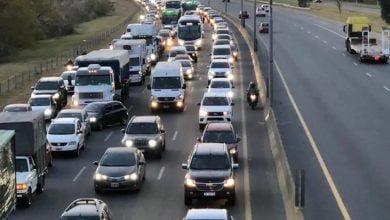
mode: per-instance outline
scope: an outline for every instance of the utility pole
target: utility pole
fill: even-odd
[[[245,19],[241,16],[241,22],[243,27],[245,27]],[[241,14],[242,16],[243,10],[243,0],[241,0]]]
[[[210,6],[210,0],[208,0],[208,6]]]
[[[252,12],[254,12],[252,16],[253,16],[254,21],[253,34],[253,43],[254,51],[257,51],[257,39],[256,35],[257,31],[256,19],[257,21],[256,16],[256,5],[257,1],[256,3],[257,0],[254,0],[254,8],[253,6],[254,11]]]
[[[224,0],[225,2],[225,12],[227,15],[227,4],[228,0]]]
[[[270,44],[269,49],[269,56],[270,60],[269,67],[268,86],[268,91],[267,89],[268,98],[270,102],[271,108],[273,105],[273,72],[274,62],[273,39],[273,0],[269,0],[270,8],[270,21],[269,19],[270,25],[269,23],[270,29],[269,40]]]

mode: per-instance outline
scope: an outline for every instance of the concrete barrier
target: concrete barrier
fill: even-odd
[[[291,171],[278,128],[275,116],[266,96],[267,90],[266,85],[257,54],[251,46],[249,46],[250,54],[254,69],[255,75],[260,91],[260,102],[263,109],[263,113],[262,117],[264,117],[271,149],[273,156],[279,185],[286,213],[286,219],[293,220],[302,220],[304,217],[301,209],[295,207],[295,185],[293,176]],[[223,17],[230,23],[234,25],[240,32],[248,45],[253,45],[253,42],[247,30],[237,21],[230,16],[222,12],[221,12]]]

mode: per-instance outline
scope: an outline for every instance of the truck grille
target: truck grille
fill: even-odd
[[[66,141],[65,143],[61,143],[57,142],[59,143],[51,143],[52,146],[63,146],[67,145]]]
[[[158,97],[158,100],[161,101],[174,101],[175,97]]]
[[[103,97],[103,93],[101,92],[91,92],[87,93],[79,93],[79,98],[82,99],[102,99]]]
[[[223,112],[208,112],[208,116],[223,116]]]
[[[135,141],[135,145],[138,146],[144,146],[148,145],[148,140],[146,139],[136,139]]]
[[[223,189],[224,182],[223,184],[223,182],[221,183],[196,183],[196,186],[199,191],[219,191]]]

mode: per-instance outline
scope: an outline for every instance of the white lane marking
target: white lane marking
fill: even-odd
[[[133,106],[132,104],[128,109],[128,113],[129,112],[132,110]]]
[[[104,142],[107,142],[109,140],[113,133],[113,131],[111,131],[106,137],[104,140]]]
[[[199,78],[200,82],[202,80],[202,76],[200,76]]]
[[[252,214],[251,193],[250,183],[248,158],[247,133],[246,125],[247,121],[246,119],[245,104],[243,100],[245,100],[244,95],[244,88],[243,86],[240,92],[241,94],[241,109],[242,137],[243,160],[244,166],[243,164],[244,174],[244,201],[245,217],[244,219],[248,220],[252,220]],[[239,62],[240,68],[240,78],[241,84],[243,81],[243,71],[242,62]],[[241,51],[240,47],[239,49],[238,47],[239,51]]]
[[[347,55],[344,53],[341,54],[345,57]]]
[[[390,89],[386,86],[382,87],[387,91],[390,91]]]
[[[342,38],[344,38],[346,37],[332,30],[320,25],[316,24],[314,24],[315,26],[320,27],[320,28],[328,31]]]
[[[75,177],[74,176],[73,182],[76,182],[78,178],[79,178],[86,168],[84,165]]]
[[[352,63],[356,66],[357,66],[359,65],[355,62]]]
[[[334,46],[332,46],[333,51],[334,50],[336,50],[338,49]]]
[[[195,87],[191,87],[190,92],[193,92],[194,88]]]
[[[327,41],[323,40],[323,43],[326,44],[327,44]]]
[[[315,38],[319,39],[319,36],[317,35],[316,34]]]
[[[311,31],[306,32],[309,34],[311,34]]]
[[[185,105],[184,109],[183,110],[184,113],[187,109],[188,105]]]
[[[143,93],[145,93],[147,89],[146,87],[145,87],[142,92]]]
[[[178,134],[178,133],[177,129],[174,133],[173,137],[172,138],[173,141],[175,141]]]
[[[316,143],[297,105],[295,99],[294,99],[285,79],[276,61],[275,62],[275,66],[277,70],[279,76],[286,91],[290,101],[297,115],[300,122],[309,141],[313,151],[315,154],[320,166],[323,173],[330,187],[332,193],[335,198],[337,204],[345,220],[352,220],[349,213],[337,188],[335,183],[328,169]]]
[[[371,78],[372,76],[370,73],[366,72],[366,75]]]
[[[162,177],[165,170],[165,169],[164,165],[163,168],[162,166],[157,177],[157,180],[161,180]]]

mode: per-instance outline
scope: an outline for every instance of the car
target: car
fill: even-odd
[[[234,41],[226,39],[218,39],[220,40],[215,40],[213,45],[230,45],[231,51],[233,51],[233,55],[236,60],[238,59],[238,49],[235,44]]]
[[[190,11],[186,11],[184,14],[184,16],[190,16],[197,15],[197,12],[194,10],[188,10]]]
[[[32,111],[31,105],[29,104],[10,104],[6,106],[5,106],[3,110],[3,112],[27,112]]]
[[[238,168],[238,164],[234,164],[227,149],[226,144],[220,143],[195,143],[194,149],[187,162],[182,164],[182,168],[186,170],[186,172],[184,183],[184,204],[188,206],[192,204],[192,199],[204,199],[209,200],[222,199],[226,199],[229,205],[235,205],[235,185],[234,169]]]
[[[214,29],[217,24],[225,22],[225,20],[223,18],[219,17],[214,17],[211,21],[212,26]]]
[[[60,77],[63,79],[67,93],[68,94],[73,94],[74,92],[75,80],[76,72],[78,71],[72,70],[68,71],[66,71],[62,73]]]
[[[214,59],[216,60],[212,60],[211,64],[208,67],[208,84],[210,84],[211,80],[215,78],[226,78],[232,81],[234,76],[233,75],[233,67],[235,67],[231,65],[227,59]]]
[[[261,9],[267,13],[269,13],[270,9],[270,6],[268,4],[264,4],[259,7],[263,8]]]
[[[126,128],[121,131],[124,133],[124,137],[122,139],[122,144],[128,147],[135,147],[146,153],[154,154],[158,158],[162,158],[162,153],[166,148],[166,135],[164,127],[161,118],[158,116],[133,116],[129,122]]]
[[[235,61],[230,45],[217,45],[213,46],[213,47],[211,55],[211,60],[218,59],[227,59],[229,63],[233,63]]]
[[[88,113],[92,128],[95,129],[102,130],[105,126],[112,125],[116,123],[120,123],[121,125],[125,125],[128,119],[128,114],[127,109],[121,102],[117,101],[108,101],[104,102],[96,102],[90,103],[85,107],[85,111]]]
[[[168,62],[170,61],[174,61],[175,57],[180,54],[187,55],[187,51],[185,47],[183,46],[175,46],[173,47],[172,47],[169,53],[168,58]]]
[[[218,92],[206,92],[203,97],[201,103],[197,103],[200,107],[199,112],[199,127],[201,130],[210,122],[232,122],[233,111],[232,107],[234,104],[227,94]]]
[[[194,75],[195,71],[195,69],[191,61],[187,60],[174,60],[181,63],[183,74],[185,79],[192,79]]]
[[[52,120],[47,132],[47,139],[52,148],[51,149],[53,153],[62,153],[71,152],[76,156],[80,156],[80,150],[85,148],[85,132],[82,127],[81,121],[77,118],[61,118]]]
[[[183,60],[187,60],[193,62],[192,58],[187,54],[179,54],[175,56],[173,61]]]
[[[217,34],[216,38],[214,39],[217,40],[225,39],[233,42],[233,37],[229,34]]]
[[[269,31],[269,24],[267,23],[260,23],[259,28],[259,33],[268,33]]]
[[[108,220],[112,220],[112,216],[107,205],[101,200],[94,198],[79,198],[72,202],[64,211],[58,220],[80,219]]]
[[[214,27],[215,30],[221,28],[229,28],[229,27],[227,22],[219,22],[221,23],[217,23]]]
[[[167,29],[171,31],[171,35],[174,39],[175,38],[177,33],[175,27],[172,25],[163,25],[162,29]]]
[[[32,96],[31,96],[28,102],[29,106],[30,105],[33,112],[41,112],[44,114],[45,120],[49,120],[55,117],[55,116],[57,112],[57,107],[53,100],[53,99],[52,95],[34,95]]]
[[[257,7],[256,10],[256,17],[266,17],[267,12],[263,9],[265,8],[259,7]]]
[[[83,129],[88,137],[89,136],[90,136],[92,131],[91,126],[91,125],[88,114],[84,109],[64,109],[59,112],[56,118],[77,118],[81,121]]]
[[[162,45],[169,48],[169,47],[173,46],[174,42],[172,38],[171,31],[168,29],[163,29],[159,31],[158,35],[160,36]]]
[[[186,216],[182,219],[185,220],[234,220],[233,216],[230,215],[228,210],[226,209],[215,209],[208,208],[204,209],[190,209],[188,210]]]
[[[38,80],[38,82],[34,85],[36,86],[31,87],[32,91],[32,95],[52,95],[55,103],[57,107],[57,110],[59,110],[67,105],[67,93],[64,81],[61,77],[43,77]]]
[[[240,11],[239,14],[239,19],[249,19],[249,13],[246,11]]]
[[[230,30],[227,28],[219,28],[217,29],[216,29],[212,36],[213,41],[215,41],[217,39],[217,35],[230,35],[232,34]]]
[[[53,165],[53,160],[52,149],[51,145],[47,143],[46,146],[46,150],[45,154],[46,158],[45,157],[46,161],[46,166],[48,167],[52,167]]]
[[[199,48],[192,44],[186,44],[184,45],[187,51],[187,53],[195,63],[196,62],[198,61],[198,55],[197,51]]]
[[[232,83],[228,78],[213,78],[210,82],[209,86],[206,88],[208,88],[207,92],[220,92],[224,93],[228,95],[228,97],[233,98],[233,96],[234,94],[232,89],[235,88]]]
[[[202,137],[198,138],[197,141],[201,143],[225,143],[229,152],[232,157],[234,162],[238,163],[238,143],[242,140],[238,137],[232,124],[228,122],[218,122],[216,123],[211,123],[207,124],[204,130]]]
[[[94,176],[94,188],[96,193],[101,193],[105,191],[116,191],[120,190],[129,191],[139,191],[146,177],[146,162],[142,152],[139,149],[130,147],[109,147],[105,152],[100,160],[93,162],[97,167]]]

